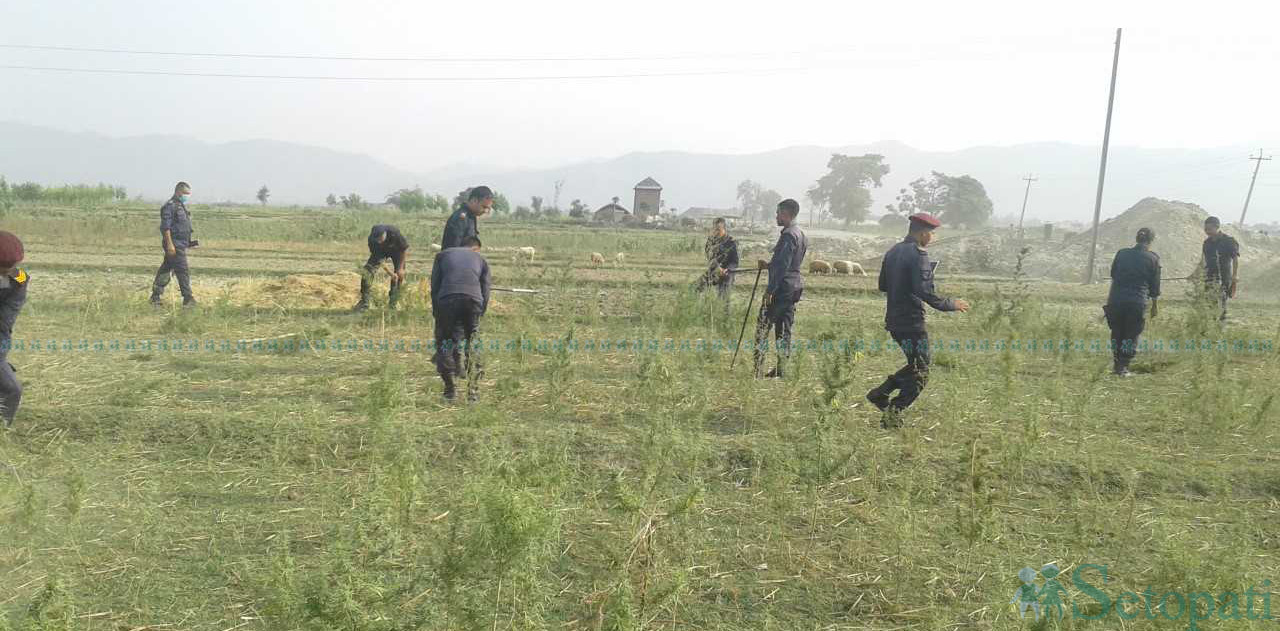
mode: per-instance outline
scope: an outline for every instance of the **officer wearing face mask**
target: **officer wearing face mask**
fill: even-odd
[[[192,239],[193,230],[190,215],[186,205],[191,195],[191,186],[185,182],[180,182],[176,185],[173,197],[165,203],[161,210],[160,232],[165,256],[156,276],[150,300],[153,305],[162,305],[161,298],[172,276],[177,276],[180,290],[182,294],[184,307],[190,307],[196,304],[191,288],[186,252],[189,247],[195,247],[199,243]]]

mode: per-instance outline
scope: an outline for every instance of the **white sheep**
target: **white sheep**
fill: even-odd
[[[622,265],[625,261],[625,253],[620,252],[615,255],[615,265]]]
[[[851,274],[856,270],[858,274],[865,277],[867,274],[861,265],[856,262],[845,260],[842,260],[833,262],[833,266],[836,273],[843,274]]]
[[[442,248],[440,244],[432,243],[430,245],[430,250],[433,252],[439,252],[443,249]]]
[[[592,266],[597,267],[604,264],[605,260],[603,254],[596,252],[592,252],[590,256]]]
[[[529,261],[533,261],[535,256],[536,252],[535,248],[527,246],[519,248],[517,254],[519,257],[527,259]]]

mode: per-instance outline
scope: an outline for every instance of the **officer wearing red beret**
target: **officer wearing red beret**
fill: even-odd
[[[930,360],[929,340],[925,325],[925,303],[939,311],[968,311],[968,301],[937,296],[934,286],[934,273],[938,263],[930,260],[926,248],[941,222],[927,212],[910,215],[910,228],[907,237],[888,251],[883,259],[879,276],[879,289],[887,295],[885,327],[906,355],[907,364],[867,394],[866,398],[880,410],[889,412],[881,422],[886,427],[898,424],[900,412],[910,406],[927,384]],[[890,401],[890,396],[897,389],[899,395]]]
[[[6,359],[11,346],[13,326],[27,296],[28,275],[16,265],[24,259],[23,244],[17,236],[7,231],[0,231],[0,416],[5,427],[11,426],[17,411],[22,395],[22,387],[16,377],[14,367]]]

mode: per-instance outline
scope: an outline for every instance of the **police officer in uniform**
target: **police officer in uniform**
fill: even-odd
[[[1206,237],[1202,247],[1202,263],[1205,273],[1206,290],[1217,300],[1220,308],[1219,320],[1225,321],[1227,313],[1227,302],[1236,296],[1239,265],[1239,243],[1232,237],[1220,231],[1220,219],[1211,215],[1204,221],[1204,230]]]
[[[468,383],[468,401],[475,401],[478,396],[478,382],[483,376],[483,370],[478,357],[479,343],[474,342],[480,319],[487,310],[490,293],[490,268],[479,252],[482,243],[476,236],[465,237],[462,246],[444,249],[435,256],[431,276],[431,296],[433,316],[435,321],[435,361],[438,372],[444,383],[444,399],[452,402],[456,396],[454,378],[465,375]],[[460,365],[465,350],[465,365]]]
[[[381,262],[390,258],[394,266],[389,295],[389,308],[394,308],[399,297],[405,274],[405,267],[409,245],[406,239],[395,225],[374,225],[368,238],[369,258],[364,266],[361,282],[361,297],[354,309],[358,311],[367,310],[372,278]]]
[[[906,356],[907,364],[889,377],[880,385],[867,393],[866,398],[880,410],[889,412],[882,421],[882,426],[889,427],[897,424],[900,412],[912,404],[927,383],[931,358],[925,322],[924,303],[940,311],[968,311],[969,305],[966,300],[940,297],[935,293],[934,274],[937,264],[929,259],[926,249],[941,222],[928,213],[910,215],[909,233],[904,240],[889,250],[883,259],[879,276],[879,290],[887,294],[885,327]],[[897,389],[899,395],[890,401],[890,396]]]
[[[15,374],[15,369],[6,359],[11,346],[13,329],[16,319],[26,300],[29,277],[25,272],[15,266],[24,259],[23,245],[18,237],[8,231],[0,231],[0,416],[6,428],[12,425],[22,397],[22,387]]]
[[[196,301],[191,290],[189,270],[186,253],[188,248],[197,246],[199,242],[192,239],[193,230],[189,211],[187,205],[191,196],[191,186],[185,182],[179,182],[175,187],[174,195],[165,203],[160,212],[161,217],[160,228],[164,253],[164,259],[156,275],[150,300],[153,305],[162,305],[161,298],[172,276],[176,276],[183,299],[184,307],[196,306]]]
[[[1107,304],[1104,309],[1111,332],[1114,359],[1113,372],[1116,376],[1129,377],[1128,365],[1136,355],[1138,339],[1144,328],[1144,319],[1147,298],[1151,299],[1151,318],[1155,317],[1158,310],[1161,268],[1159,256],[1149,249],[1156,235],[1151,228],[1144,227],[1137,232],[1135,246],[1118,251],[1111,266],[1111,285]]]
[[[492,190],[486,186],[479,186],[468,190],[466,202],[452,214],[447,221],[441,241],[442,250],[458,247],[464,247],[463,242],[466,237],[478,237],[478,229],[477,218],[486,215],[493,206],[494,198]]]
[[[726,219],[717,217],[712,226],[712,231],[704,247],[708,265],[708,270],[701,278],[698,285],[698,291],[703,291],[709,286],[716,287],[719,297],[727,300],[731,292],[734,279],[734,272],[740,264],[737,243],[727,232]]]
[[[758,378],[765,359],[770,328],[774,330],[778,354],[778,364],[766,376],[772,378],[783,378],[784,362],[791,354],[791,338],[797,302],[801,299],[803,288],[802,264],[807,251],[807,238],[795,223],[799,210],[799,204],[793,199],[786,199],[779,203],[776,212],[776,224],[783,228],[770,261],[758,260],[758,269],[768,269],[768,283],[757,322],[756,341],[754,352],[754,374]]]

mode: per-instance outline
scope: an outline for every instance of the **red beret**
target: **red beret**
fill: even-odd
[[[909,220],[934,228],[940,227],[940,221],[932,215],[928,213],[917,213],[909,216]]]
[[[14,265],[23,260],[24,256],[24,251],[22,242],[17,236],[7,231],[0,231],[0,266],[8,267]]]

